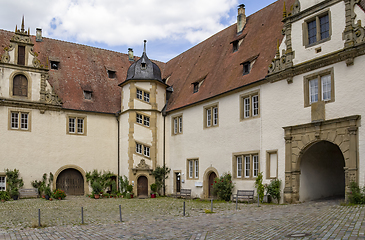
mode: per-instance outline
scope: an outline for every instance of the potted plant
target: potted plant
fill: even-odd
[[[129,191],[130,197],[131,198],[133,198],[133,186],[132,185],[128,185],[127,188],[128,193]]]
[[[65,192],[64,191],[60,189],[55,189],[57,190],[54,190],[53,194],[54,198],[61,200],[65,198],[66,196]]]
[[[154,183],[150,185],[151,191],[151,198],[156,198],[157,186],[157,185],[158,184]]]
[[[52,192],[50,187],[45,187],[44,191],[45,195],[45,199],[48,200],[52,197]]]
[[[17,187],[15,187],[11,189],[10,194],[13,200],[17,200],[19,195],[19,191]]]
[[[0,198],[1,202],[4,202],[10,200],[10,196],[8,192],[4,191],[0,191]]]
[[[101,185],[98,181],[94,181],[91,186],[93,190],[93,191],[92,195],[93,194],[95,199],[99,199],[100,198],[100,194],[102,190],[102,186]]]

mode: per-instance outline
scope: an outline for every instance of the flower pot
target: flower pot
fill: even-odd
[[[100,195],[98,194],[94,194],[94,198],[97,199],[101,198],[100,197]]]
[[[12,195],[13,200],[18,200],[18,195],[14,195],[13,197]]]
[[[156,194],[154,193],[152,193],[151,196],[151,198],[156,198]]]
[[[2,204],[4,202],[6,201],[3,199],[1,199]]]
[[[49,198],[49,201],[52,201],[53,199],[54,198]]]
[[[61,196],[60,198],[59,196],[58,200],[62,200]]]
[[[130,194],[130,197],[133,198],[133,194]]]
[[[45,199],[48,200],[50,199],[49,195],[45,195]]]

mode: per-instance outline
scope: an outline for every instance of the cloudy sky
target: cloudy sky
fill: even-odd
[[[0,15],[0,28],[5,30],[14,31],[16,25],[20,26],[22,16],[25,15],[25,25],[26,29],[30,28],[31,34],[35,34],[35,28],[42,28],[43,36],[107,49],[127,53],[128,48],[133,48],[135,55],[140,56],[143,48],[143,39],[147,40],[147,51],[149,58],[166,62],[217,32],[236,22],[237,6],[242,3],[246,5],[246,16],[250,15],[255,12],[276,1],[274,0],[133,0],[64,0],[60,1],[42,0],[0,0],[0,4],[3,11]]]

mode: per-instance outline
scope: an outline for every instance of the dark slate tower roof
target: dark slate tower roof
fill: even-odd
[[[161,78],[161,73],[160,68],[147,57],[146,50],[146,39],[144,42],[144,51],[140,59],[131,65],[128,70],[127,75],[126,81],[131,80],[157,80],[161,82],[163,82]]]

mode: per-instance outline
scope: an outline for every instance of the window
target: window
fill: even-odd
[[[67,133],[70,134],[81,135],[85,135],[86,133],[86,118],[84,117],[68,116],[68,124]]]
[[[145,126],[148,127],[150,126],[150,117],[140,114],[137,113],[136,116],[136,121],[137,123]]]
[[[197,93],[199,91],[200,87],[203,83],[205,80],[205,78],[208,76],[204,76],[204,77],[195,82],[192,83],[193,87],[193,93]]]
[[[143,90],[137,89],[137,93],[136,95],[137,99],[139,99],[149,103],[150,101],[150,96],[149,92],[147,92]]]
[[[193,84],[193,93],[195,93],[199,91],[199,84],[200,83],[196,82],[194,83]]]
[[[4,176],[0,176],[0,191],[6,191],[6,177]]]
[[[83,90],[85,91],[83,91],[84,97],[86,100],[92,100],[92,91]]]
[[[233,48],[233,52],[237,52],[238,51],[239,41],[237,40],[232,42]]]
[[[272,179],[277,178],[278,166],[278,157],[277,150],[272,150],[274,151],[267,151],[266,158],[267,163],[266,166],[266,178],[268,179]]]
[[[303,25],[303,45],[307,47],[310,46],[314,45],[318,43],[321,43],[325,41],[330,40],[331,32],[330,17],[330,13],[331,12],[327,11],[325,12],[320,14],[305,21]]]
[[[204,127],[206,128],[218,126],[219,122],[219,118],[218,105],[215,104],[204,108]]]
[[[188,176],[188,180],[191,179],[199,179],[199,160],[197,159],[188,159],[187,162],[187,168]]]
[[[13,80],[13,96],[29,97],[28,96],[28,82],[27,78],[23,75],[16,75]]]
[[[59,68],[59,62],[57,61],[52,61],[50,62],[51,66],[51,69],[56,70],[60,69]]]
[[[257,92],[253,92],[253,93],[246,95],[242,95],[241,98],[241,120],[247,119],[249,118],[258,117],[260,113],[259,108],[259,93]]]
[[[324,70],[318,73],[313,74],[304,77],[304,86],[305,108],[316,102],[322,101],[326,103],[329,102],[333,102],[335,99],[333,69]]]
[[[20,130],[29,131],[30,129],[30,114],[29,112],[11,111],[10,112],[10,129],[15,130]]]
[[[238,153],[233,155],[233,169],[234,177],[240,179],[252,179],[257,177],[259,173],[259,155],[256,153]]]
[[[116,71],[109,70],[107,71],[108,77],[109,78],[116,78]]]
[[[150,157],[150,147],[139,143],[136,143],[136,153],[141,154],[142,156],[142,154],[146,157]]]
[[[172,127],[173,131],[173,135],[180,134],[182,133],[183,129],[183,127],[182,116],[177,116],[172,118],[173,119],[172,123],[173,121],[173,125]]]
[[[20,65],[25,65],[25,46],[18,46],[18,60],[17,64]]]
[[[246,62],[242,64],[243,66],[243,75],[246,75],[250,73],[251,67],[251,63],[250,62]]]

